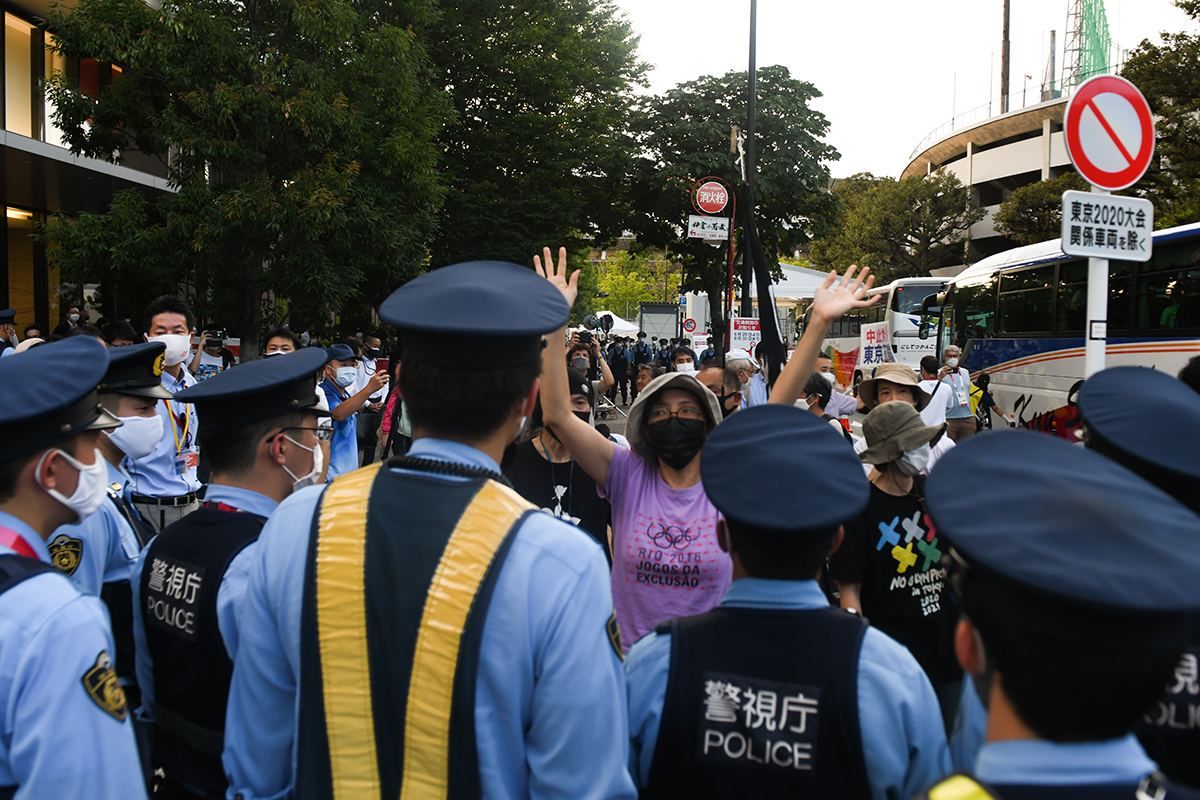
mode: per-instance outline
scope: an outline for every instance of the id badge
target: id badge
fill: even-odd
[[[179,452],[175,458],[175,470],[178,475],[184,475],[188,472],[197,469],[199,462],[199,452],[197,448],[189,448]]]
[[[964,407],[969,405],[969,400],[968,395],[966,391],[962,389],[956,390],[958,399],[960,406]]]

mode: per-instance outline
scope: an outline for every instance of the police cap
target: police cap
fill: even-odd
[[[701,462],[702,481],[709,499],[723,515],[737,522],[782,532],[829,528],[856,516],[866,505],[870,492],[861,464],[843,438],[829,424],[810,413],[791,406],[763,405],[738,412],[717,426],[706,441]]]
[[[0,324],[11,324],[15,323],[16,313],[15,309],[11,308],[0,309]]]
[[[1200,594],[1194,590],[1200,578],[1200,518],[1166,494],[1112,460],[1052,436],[1025,431],[1001,431],[977,436],[947,452],[929,476],[926,495],[929,513],[939,532],[970,567],[980,567],[1004,582],[1077,603],[1136,612],[1189,612],[1200,610]]]
[[[1140,473],[1136,466],[1126,460],[1144,461],[1155,467],[1200,481],[1200,462],[1193,448],[1186,444],[1200,441],[1200,396],[1186,384],[1163,372],[1142,367],[1125,366],[1105,369],[1088,378],[1079,390],[1078,407],[1086,427],[1089,442],[1105,452],[1116,451],[1117,460]]]
[[[380,318],[400,329],[404,355],[435,366],[470,370],[476,364],[485,369],[512,367],[532,362],[540,357],[543,335],[564,326],[570,310],[560,291],[529,268],[508,262],[476,261],[452,265],[431,271],[401,286],[379,307]]]
[[[155,399],[167,399],[173,396],[170,391],[161,385],[165,347],[163,342],[155,341],[113,348],[108,351],[109,360],[107,371],[97,388],[99,392],[132,395]]]
[[[237,428],[300,412],[328,416],[328,412],[316,407],[315,374],[326,362],[326,352],[319,348],[305,348],[295,352],[257,360],[231,368],[175,395],[175,401],[195,404],[201,428],[210,431]]]
[[[5,401],[0,406],[0,460],[11,460],[25,457],[74,437],[87,430],[101,430],[119,427],[121,423],[100,406],[96,388],[106,371],[108,360],[106,347],[90,337],[73,337],[60,341],[43,345],[0,361],[0,386],[5,387]]]

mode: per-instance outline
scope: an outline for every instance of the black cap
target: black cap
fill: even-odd
[[[969,565],[979,566],[1005,582],[1077,603],[1143,613],[1200,611],[1200,594],[1194,589],[1200,581],[1200,518],[1162,491],[1108,458],[1048,435],[1024,431],[1001,431],[976,436],[952,449],[938,463],[928,479],[926,496],[930,515],[939,532]]]
[[[705,443],[701,463],[703,487],[714,506],[726,517],[745,524],[783,532],[825,529],[857,516],[867,504],[870,490],[861,464],[845,440],[826,421],[793,406],[763,405],[739,412],[717,426]],[[797,475],[803,475],[801,486],[797,484]]]
[[[422,275],[397,289],[379,308],[380,318],[401,330],[405,358],[411,357],[436,366],[468,370],[512,367],[530,363],[540,357],[543,335],[564,326],[570,310],[560,291],[529,268],[508,262],[476,261],[447,266]]]
[[[328,416],[328,412],[316,407],[315,381],[314,375],[326,362],[325,349],[304,348],[292,353],[251,361],[220,373],[175,395],[176,401],[195,404],[201,427],[206,430],[226,430],[254,424],[299,412]]]
[[[4,403],[0,404],[0,460],[10,460],[28,456],[90,430],[112,429],[120,426],[120,422],[100,406],[96,386],[104,375],[108,362],[107,349],[91,337],[73,337],[39,346],[0,360],[0,386],[6,387]]]
[[[169,399],[174,395],[161,384],[165,347],[164,342],[147,342],[110,349],[108,352],[109,360],[108,369],[97,388],[98,392],[132,395],[156,399]]]
[[[0,324],[11,324],[15,323],[16,311],[12,308],[0,309]]]

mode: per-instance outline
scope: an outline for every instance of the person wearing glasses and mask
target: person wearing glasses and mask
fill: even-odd
[[[294,490],[315,484],[323,466],[318,437],[328,436],[328,429],[319,427],[313,376],[326,359],[323,350],[305,349],[295,353],[257,360],[220,374],[176,396],[179,402],[195,405],[203,427],[203,443],[213,471],[204,502],[198,510],[163,530],[142,554],[133,576],[137,672],[142,693],[141,717],[154,725],[152,765],[162,773],[157,791],[185,797],[224,796],[227,781],[221,761],[227,695],[239,639],[237,619],[250,575],[255,542],[273,509]]]

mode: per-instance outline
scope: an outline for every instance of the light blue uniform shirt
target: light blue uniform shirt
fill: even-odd
[[[129,580],[134,568],[140,547],[135,532],[109,497],[95,512],[79,523],[59,527],[47,541],[52,542],[60,536],[79,540],[82,546],[79,565],[69,577],[82,593],[99,597],[103,584]],[[119,468],[106,461],[109,486],[118,486],[117,492],[123,494],[130,478]]]
[[[1012,740],[986,744],[980,752],[974,775],[979,781],[994,785],[1043,785],[1136,784],[1145,776],[1156,770],[1156,764],[1148,757],[1134,736],[1128,736],[1107,741],[1064,744],[1041,740]]]
[[[230,660],[235,658],[239,641],[239,624],[254,558],[256,542],[250,544],[234,557],[224,575],[218,588],[217,599],[218,628]],[[139,718],[153,720],[152,707],[154,698],[153,663],[148,647],[140,598],[140,582],[149,545],[139,555],[131,576],[136,675],[142,696],[142,708],[139,712]],[[250,490],[218,484],[210,484],[205,495],[205,502],[224,503],[245,512],[268,518],[278,505],[272,498]]]
[[[967,772],[973,771],[979,753],[985,742],[987,722],[987,711],[978,695],[971,675],[964,674],[959,705],[954,726],[950,739],[950,749],[953,765],[956,770]]]
[[[546,514],[534,514],[520,525],[498,575],[483,631],[477,681],[475,719],[482,792],[485,797],[524,798],[633,798],[635,789],[626,769],[628,759],[627,722],[621,666],[605,632],[612,610],[607,563],[598,545],[579,530]],[[260,537],[247,596],[227,715],[224,764],[231,781],[228,798],[240,794],[247,800],[285,797],[293,785],[301,641],[300,624],[312,521],[323,487],[309,487],[281,503]],[[419,439],[409,454],[499,471],[492,458],[466,445],[442,440]]]
[[[83,680],[105,652],[112,659],[114,650],[107,614],[98,598],[85,596],[62,574],[49,573],[31,577],[0,595],[0,786],[17,786],[17,800],[49,798],[88,798],[92,800],[137,800],[146,796],[129,713],[122,722],[106,711],[89,695]],[[44,542],[28,525],[9,514],[0,511],[0,524],[22,536],[43,562],[50,559]],[[0,546],[3,557],[13,552]]]
[[[201,487],[193,467],[181,475],[176,471],[176,458],[180,449],[187,450],[196,448],[198,421],[194,404],[164,400],[157,401],[156,410],[163,421],[164,435],[151,454],[135,461],[126,458],[125,465],[132,479],[133,491],[140,495],[158,498],[178,497],[195,491]],[[180,379],[176,380],[165,370],[161,377],[161,385],[174,394],[196,384],[196,380],[182,365]],[[181,421],[186,418],[186,434]]]
[[[907,649],[873,627],[867,629],[862,643],[857,680],[860,733],[869,786],[875,798],[908,798],[920,793],[949,772],[950,763],[938,701],[925,674]],[[659,731],[670,668],[670,636],[651,633],[634,644],[626,662],[631,740],[631,767],[641,787],[647,786]],[[788,581],[742,578],[733,582],[719,605],[742,608],[806,610],[828,607],[828,601],[816,581]]]
[[[333,432],[330,442],[330,462],[326,480],[331,481],[337,476],[358,469],[357,412],[344,420],[333,420]],[[338,387],[329,380],[325,380],[319,386],[325,393],[331,411],[348,398]]]

